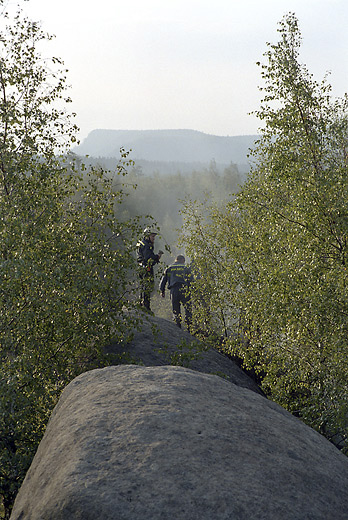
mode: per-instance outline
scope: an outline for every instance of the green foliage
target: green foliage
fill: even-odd
[[[131,168],[127,177],[124,188],[126,193],[133,194],[136,186],[135,196],[129,196],[122,204],[122,214],[125,219],[138,215],[146,215],[151,214],[160,225],[160,236],[156,240],[162,249],[169,243],[172,254],[165,257],[169,263],[179,252],[178,247],[178,230],[183,223],[179,212],[182,200],[188,196],[201,201],[206,200],[208,196],[210,201],[225,201],[231,193],[237,191],[241,182],[241,178],[236,165],[231,164],[219,172],[214,161],[212,161],[209,167],[201,170],[183,174],[179,171],[174,174],[163,174],[158,171],[150,175],[141,175],[136,165]],[[95,160],[89,159],[90,162],[102,165],[107,165],[109,161],[102,159]],[[143,221],[146,226],[148,217],[144,217]]]
[[[131,301],[134,288],[130,274],[134,266],[133,250],[139,230],[137,219],[119,219],[119,208],[124,196],[119,177],[125,175],[129,161],[124,151],[113,175],[96,168],[85,168],[77,163],[71,154],[61,155],[75,139],[74,135],[76,128],[63,106],[70,101],[65,95],[65,71],[60,70],[62,62],[54,57],[50,62],[42,59],[37,50],[38,43],[49,37],[42,32],[40,26],[18,13],[1,34],[0,46],[0,291],[0,492],[5,510],[5,518],[9,516],[13,500],[26,472],[44,431],[50,413],[65,385],[81,372],[102,364],[102,346],[112,338],[123,338],[129,326]]]
[[[198,328],[205,321],[215,334],[224,330],[229,339],[225,343],[226,350],[241,359],[245,367],[254,369],[262,379],[262,386],[271,397],[330,438],[338,433],[342,439],[347,438],[348,416],[347,318],[348,314],[347,285],[348,180],[347,171],[348,99],[332,100],[329,85],[324,81],[319,85],[298,61],[301,38],[296,17],[289,13],[279,25],[280,41],[274,45],[268,45],[265,64],[261,66],[265,96],[258,114],[265,126],[253,155],[254,162],[249,179],[235,199],[222,208],[200,208],[188,201],[184,209],[184,243],[195,258],[198,274],[195,291],[199,302],[200,287],[206,287],[210,305],[207,311],[200,304],[201,316]]]
[[[156,239],[155,250],[161,249],[165,251],[160,263],[155,269],[155,288],[157,289],[160,278],[166,267],[172,263],[177,255],[183,252],[178,242],[180,229],[182,225],[182,219],[180,209],[183,199],[189,196],[206,204],[213,201],[225,201],[229,200],[229,195],[240,188],[241,178],[237,166],[232,164],[220,171],[213,160],[208,168],[183,174],[179,171],[174,174],[163,174],[157,171],[150,175],[143,175],[137,166],[131,167],[124,184],[124,193],[128,196],[123,200],[122,205],[119,209],[119,218],[125,220],[133,218],[137,215],[142,215],[142,223],[145,228],[154,219],[160,225],[159,234]],[[169,298],[163,299],[154,291],[151,300],[151,307],[155,315],[172,320],[172,306]],[[109,160],[88,158],[88,161],[96,167],[103,166],[110,166]],[[190,261],[189,256],[186,261]]]
[[[192,361],[198,360],[202,358],[202,354],[207,348],[202,344],[197,341],[188,342],[183,338],[175,347],[174,351],[167,346],[165,346],[157,351],[161,353],[165,353],[168,359],[168,364],[175,366],[180,366],[188,368],[190,367]]]

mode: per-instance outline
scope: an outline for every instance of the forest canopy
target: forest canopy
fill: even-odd
[[[247,181],[237,195],[227,205],[207,207],[188,200],[183,209],[183,243],[194,260],[198,276],[195,286],[197,328],[215,341],[219,338],[224,350],[255,374],[267,395],[347,450],[348,412],[348,348],[347,243],[348,221],[348,110],[348,98],[332,99],[330,85],[325,81],[318,83],[299,60],[301,36],[296,15],[289,13],[279,24],[279,43],[268,45],[264,62],[260,63],[264,97],[257,115],[264,125],[260,138],[252,154],[253,164]]]
[[[38,50],[41,41],[49,39],[38,24],[28,19],[19,11],[13,18],[3,12],[6,25],[1,31],[0,44],[0,342],[0,491],[5,519],[9,517],[13,501],[43,434],[50,414],[63,388],[76,376],[91,367],[103,365],[102,346],[112,338],[124,338],[132,321],[129,311],[134,307],[134,279],[128,275],[134,267],[133,248],[139,231],[138,218],[119,219],[118,210],[124,197],[122,185],[129,163],[127,153],[123,151],[112,175],[99,168],[85,168],[68,152],[78,130],[68,109],[70,100],[66,87],[66,71],[60,59],[43,59]]]

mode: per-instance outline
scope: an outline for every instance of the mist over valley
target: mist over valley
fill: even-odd
[[[216,136],[193,130],[114,130],[96,129],[89,133],[86,139],[72,150],[75,154],[82,156],[87,155],[91,158],[97,158],[107,165],[112,158],[119,157],[120,147],[130,152],[130,158],[134,160],[137,167],[142,169],[142,173],[147,175],[156,171],[163,174],[182,172],[187,173],[209,165],[213,160],[220,170],[232,163],[238,165],[239,170],[245,172],[248,168],[248,157],[249,149],[253,147],[258,137],[257,135],[225,136]]]

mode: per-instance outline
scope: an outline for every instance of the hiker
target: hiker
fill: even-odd
[[[149,228],[144,228],[143,237],[137,242],[137,261],[140,268],[139,272],[140,282],[140,304],[147,310],[151,312],[150,303],[151,294],[154,288],[154,265],[158,264],[163,253],[160,249],[157,255],[154,252],[154,244],[157,233]]]
[[[181,303],[185,310],[185,320],[188,330],[190,330],[192,318],[191,305],[189,289],[191,278],[191,272],[189,267],[185,265],[185,257],[179,254],[176,258],[174,263],[166,269],[159,286],[162,297],[165,298],[165,290],[167,283],[170,293],[172,302],[173,316],[176,325],[181,328],[182,315],[181,314]]]

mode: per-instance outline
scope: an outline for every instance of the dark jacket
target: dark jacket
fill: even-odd
[[[178,285],[184,286],[183,285],[189,286],[190,281],[191,277],[191,272],[189,267],[184,264],[180,263],[175,263],[167,268],[160,282],[160,291],[164,294],[166,285],[168,282],[168,288],[171,289]]]
[[[141,238],[137,244],[137,261],[139,265],[145,268],[147,272],[151,273],[153,276],[153,266],[158,263],[159,263],[160,259],[159,255],[154,253],[154,246],[149,238]]]

